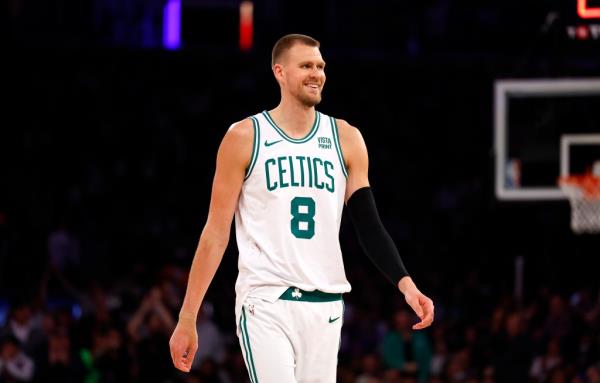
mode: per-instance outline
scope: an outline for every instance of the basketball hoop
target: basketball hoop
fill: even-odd
[[[559,183],[561,188],[569,200],[571,205],[571,227],[574,232],[578,234],[587,233],[600,233],[600,174],[596,173],[596,168],[593,173],[586,173],[582,175],[568,175],[559,179]]]

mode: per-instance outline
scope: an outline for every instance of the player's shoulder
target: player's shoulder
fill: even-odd
[[[350,123],[343,119],[338,118],[334,118],[338,129],[338,133],[340,137],[340,141],[345,142],[352,142],[355,140],[361,139],[362,135],[357,127],[350,124]]]
[[[358,128],[345,120],[336,118],[336,124],[338,128],[338,131],[341,148],[345,161],[349,167],[358,160],[361,161],[366,154],[366,146],[361,133]]]
[[[223,141],[233,144],[242,145],[246,143],[252,143],[254,139],[254,126],[253,122],[251,118],[246,118],[230,125],[225,134]]]
[[[245,161],[245,158],[250,156],[253,147],[254,135],[253,123],[251,118],[246,118],[230,125],[223,138],[220,147],[220,151],[228,156],[238,157]]]
[[[254,124],[252,119],[249,117],[242,120],[235,122],[231,124],[227,131],[226,135],[231,135],[243,137],[249,136],[252,137],[254,130]]]

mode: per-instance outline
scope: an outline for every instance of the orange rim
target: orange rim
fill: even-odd
[[[583,191],[584,197],[595,199],[600,198],[600,177],[594,175],[590,173],[588,173],[581,175],[571,175],[559,178],[559,184],[562,186],[570,186],[575,187]]]

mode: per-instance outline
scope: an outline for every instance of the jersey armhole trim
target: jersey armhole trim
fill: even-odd
[[[248,166],[244,180],[245,181],[250,176],[255,165],[257,160],[260,146],[260,131],[258,121],[253,115],[251,118],[252,120],[254,132],[254,136],[252,154],[250,163]]]
[[[339,139],[337,123],[335,118],[331,117],[329,117],[331,122],[332,134],[335,144],[338,157],[341,165],[342,171],[345,177],[346,177],[347,179],[348,175],[341,147]]]

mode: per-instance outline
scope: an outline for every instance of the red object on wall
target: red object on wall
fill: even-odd
[[[240,5],[240,27],[239,46],[242,51],[247,51],[251,50],[253,43],[253,3],[250,1],[243,1]]]

